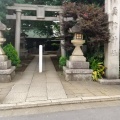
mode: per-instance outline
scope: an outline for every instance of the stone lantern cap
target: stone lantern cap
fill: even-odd
[[[70,33],[81,33],[81,28],[79,24],[77,23],[71,28],[70,29]]]
[[[4,25],[0,20],[0,31],[5,31],[6,29],[6,25]]]

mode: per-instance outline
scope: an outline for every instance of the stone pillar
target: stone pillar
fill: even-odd
[[[119,28],[120,24],[120,1],[118,0],[106,0],[105,3],[105,10],[108,15],[109,23],[110,36],[109,43],[107,44],[105,44],[105,50],[104,48],[105,54],[105,60],[104,62],[106,67],[107,67],[105,75],[106,75],[107,79],[118,79],[119,77],[119,38],[120,40],[119,36],[120,32]]]
[[[21,26],[21,11],[22,10],[18,9],[16,11],[16,27],[15,40],[15,48],[17,51],[19,57],[20,54],[20,40]]]
[[[65,57],[66,55],[65,48],[64,50],[65,40],[61,40],[61,56]],[[60,32],[61,36],[64,36],[63,29],[62,25],[63,21],[62,13],[61,12],[59,16],[60,18]]]

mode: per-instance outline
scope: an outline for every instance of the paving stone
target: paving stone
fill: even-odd
[[[58,99],[67,98],[67,97],[63,88],[62,84],[58,83],[47,83],[47,87],[48,99]]]
[[[96,96],[104,96],[107,95],[100,92],[94,92],[93,94]]]
[[[0,103],[2,103],[2,102],[6,96],[5,94],[0,94]]]
[[[0,94],[7,95],[10,91],[12,87],[13,86],[10,87],[1,89],[1,90]]]
[[[41,86],[43,87],[31,87],[29,90],[27,97],[32,97],[35,96],[33,97],[42,96],[47,96],[47,93],[46,86]]]
[[[3,104],[10,103],[16,103],[25,102],[27,94],[28,93],[9,93],[6,97],[3,102]]]
[[[75,98],[77,96],[74,94],[67,94],[67,98]]]
[[[23,93],[28,92],[29,86],[30,85],[22,84],[15,84],[12,88],[10,92],[10,94],[13,93]]]
[[[38,101],[48,100],[47,99],[47,95],[43,96],[37,96],[27,97],[26,101],[29,102],[35,101],[33,102]]]
[[[43,85],[46,89],[46,82],[45,81],[35,82],[37,81],[32,81],[31,84],[30,88],[31,87],[38,87],[36,88],[40,87],[41,88],[42,87],[43,89]]]
[[[56,72],[57,71],[46,71],[46,77],[49,77],[47,78],[52,77],[59,77]]]
[[[57,77],[51,77],[53,78],[49,77],[51,78],[46,77],[47,81],[47,82],[54,83],[56,82],[61,84],[61,82],[59,78]]]
[[[26,79],[21,79],[17,82],[14,84],[18,85],[17,84],[23,85],[21,84],[26,85],[30,85],[31,83],[31,79],[29,78],[24,78]]]
[[[91,97],[96,96],[94,94],[90,93],[85,93],[81,95],[84,97]]]

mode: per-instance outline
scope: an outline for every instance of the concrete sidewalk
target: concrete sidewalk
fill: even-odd
[[[18,80],[14,85],[8,94],[5,98],[2,103],[5,104],[12,104],[28,102],[37,101],[44,101],[54,99],[62,99],[67,98],[67,97],[64,90],[58,75],[57,74],[53,65],[51,61],[49,56],[44,56],[44,58],[43,73],[39,73],[38,70],[38,56],[36,56],[32,62],[30,64],[22,75],[23,76],[19,76]]]
[[[36,56],[32,62],[29,65],[23,74],[17,74],[13,81],[14,82],[8,83],[0,84],[0,92],[1,100],[0,109],[8,109],[19,108],[34,107],[50,105],[63,104],[73,103],[90,102],[102,101],[111,100],[119,100],[120,98],[120,86],[118,85],[111,85],[113,86],[107,85],[102,85],[96,82],[88,81],[72,81],[68,82],[64,80],[64,76],[61,72],[57,73],[54,67],[50,58],[50,56],[44,56],[43,65],[43,73],[39,73],[38,70],[39,65],[38,64],[38,56]],[[4,88],[6,90],[6,94],[4,90]],[[2,96],[3,94],[4,92],[4,97]],[[3,84],[3,89],[2,87]]]

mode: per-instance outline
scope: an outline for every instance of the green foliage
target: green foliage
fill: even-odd
[[[98,79],[103,77],[105,69],[105,65],[104,67],[102,60],[103,61],[102,55],[99,55],[99,53],[97,57],[96,55],[90,58],[89,57],[90,68],[93,70],[92,77],[94,81],[97,81]]]
[[[12,45],[11,43],[9,44],[7,44],[3,49],[5,53],[11,61],[12,63],[12,65],[17,66],[21,63],[19,62],[21,62],[15,49]]]
[[[50,44],[53,46],[59,46],[59,44],[55,43]]]
[[[94,81],[98,81],[96,80],[101,79],[104,74],[105,68],[105,67],[102,62],[98,63],[97,63],[95,60],[93,65],[95,65],[93,68],[93,70],[92,77]]]
[[[62,57],[62,55],[59,59],[59,66],[62,67],[66,65],[67,58],[66,57]]]

